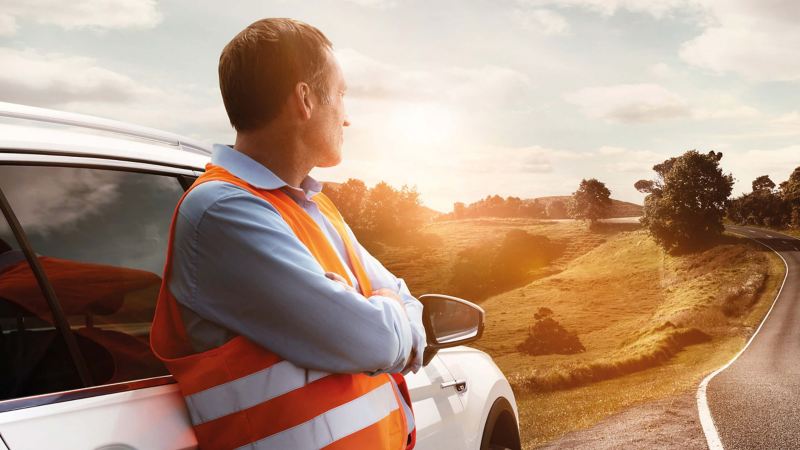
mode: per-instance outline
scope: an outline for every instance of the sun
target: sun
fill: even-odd
[[[419,103],[405,104],[392,109],[389,114],[389,124],[393,136],[410,144],[419,146],[436,145],[444,143],[453,136],[455,128],[455,114],[446,108],[438,105]]]

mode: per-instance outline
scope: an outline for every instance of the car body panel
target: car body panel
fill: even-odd
[[[0,433],[10,450],[38,450],[48,448],[59,448],[70,449],[85,448],[100,449],[106,447],[121,449],[130,447],[136,449],[192,449],[197,447],[196,439],[188,419],[188,411],[175,383],[166,385],[86,398],[0,413]]]
[[[455,380],[466,382],[466,391],[460,395],[464,406],[464,412],[460,421],[461,433],[465,440],[465,448],[479,450],[484,427],[491,408],[495,400],[502,397],[507,399],[514,410],[515,418],[519,424],[518,411],[514,395],[509,383],[489,355],[481,351],[467,347],[460,346],[447,349],[440,350],[437,356],[441,358],[452,374]]]
[[[22,153],[56,154],[147,162],[158,164],[201,170],[210,159],[209,155],[200,154],[186,151],[178,147],[158,142],[139,139],[122,139],[113,135],[104,135],[97,132],[68,129],[36,127],[25,125],[0,123],[0,151]]]

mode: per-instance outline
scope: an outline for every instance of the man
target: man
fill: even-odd
[[[321,185],[307,174],[314,167],[334,166],[340,162],[344,127],[350,125],[342,102],[347,87],[329,41],[317,28],[291,19],[266,19],[255,22],[240,33],[222,51],[219,68],[220,86],[228,116],[237,133],[233,148],[216,144],[211,164],[182,199],[175,214],[164,277],[151,336],[152,348],[175,376],[185,399],[201,448],[413,448],[414,420],[402,373],[420,369],[426,339],[421,322],[421,304],[411,296],[403,281],[394,277],[360,245],[331,202],[321,192]]]

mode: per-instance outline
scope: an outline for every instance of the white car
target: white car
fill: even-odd
[[[169,133],[92,117],[0,102],[0,338],[0,450],[79,449],[196,449],[196,440],[176,384],[148,347],[149,330],[162,271],[170,217],[179,197],[209,162],[210,147]],[[508,381],[486,353],[459,345],[479,338],[483,328],[483,310],[452,296],[421,296],[430,344],[424,369],[407,377],[416,418],[418,450],[519,448],[518,410]]]

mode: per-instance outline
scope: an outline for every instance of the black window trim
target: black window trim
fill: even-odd
[[[25,255],[34,272],[56,320],[56,326],[67,341],[73,363],[78,367],[83,367],[84,373],[78,368],[84,388],[16,398],[0,401],[0,413],[75,400],[141,389],[176,383],[171,374],[158,377],[132,380],[118,383],[93,385],[83,355],[79,352],[75,336],[68,324],[54,291],[31,247],[23,230],[3,192],[0,187],[0,208]],[[129,166],[103,164],[103,159],[97,159],[97,163],[87,161],[85,156],[75,157],[78,161],[68,161],[74,157],[59,155],[51,161],[0,160],[0,166],[37,166],[83,168],[130,172],[176,177],[185,192],[201,171],[173,167],[127,160],[122,161],[134,163]],[[47,291],[49,290],[56,302],[56,308],[54,309]],[[74,345],[75,355],[69,340],[66,336],[70,336]],[[18,233],[24,237],[25,246],[19,238]],[[66,327],[66,334],[62,330],[62,320]],[[39,270],[33,269],[35,265]]]

